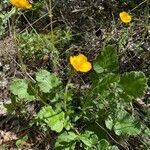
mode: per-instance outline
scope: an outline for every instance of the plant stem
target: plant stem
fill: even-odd
[[[68,89],[70,85],[73,75],[74,77],[74,72],[71,72],[70,76],[69,77],[68,81],[65,88],[64,99],[64,110],[67,111],[67,105],[66,107],[67,103],[68,93]]]
[[[65,89],[64,100],[64,110],[67,111],[66,105],[68,96],[68,91],[69,85],[71,82],[71,78],[69,78]]]
[[[45,105],[48,106],[49,104],[45,102],[41,96],[38,94],[41,92],[38,91],[37,93],[37,89],[36,91],[35,87],[32,86],[32,84],[29,84],[30,89],[33,91],[37,99]]]
[[[117,144],[120,145],[124,150],[125,147],[113,138],[109,132],[102,126],[96,121],[95,122],[102,130],[106,132],[109,137]]]
[[[49,0],[50,10],[49,9],[49,14],[51,25],[51,33],[52,39],[52,43],[54,43],[54,38],[53,27],[53,22],[52,24],[53,20],[52,16],[53,18],[52,11],[52,0]]]
[[[46,2],[46,6],[50,19],[50,24],[51,32],[52,44],[54,41],[54,37],[53,30],[53,26],[52,21],[53,23],[53,19],[52,16],[53,18],[52,11],[52,0],[48,0],[50,1]]]
[[[18,13],[18,8],[16,8],[15,12],[12,18],[12,35],[14,40],[15,46],[16,44],[17,46],[18,41],[17,42],[16,29],[16,17]],[[19,62],[21,65],[21,69],[24,70],[24,69],[23,65],[24,67],[23,63],[20,51],[19,51],[16,45],[17,55],[19,60]]]
[[[47,9],[50,20],[50,27],[51,33],[50,31],[51,35],[51,42],[50,40],[51,44],[51,55],[50,55],[52,60],[53,66],[54,73],[55,72],[59,72],[57,71],[58,69],[57,68],[59,64],[59,59],[58,61],[59,57],[58,54],[60,53],[56,50],[55,43],[54,35],[53,26],[53,15],[52,8],[53,2],[52,4],[53,1],[52,0],[48,0],[47,2],[46,0],[46,9]]]

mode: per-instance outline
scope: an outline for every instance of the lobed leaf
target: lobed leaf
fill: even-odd
[[[119,150],[117,146],[111,146],[109,142],[107,140],[103,139],[101,139],[97,145],[97,149],[100,150]]]
[[[140,133],[140,127],[139,123],[135,120],[135,118],[130,116],[127,112],[123,111],[119,111],[117,118],[113,118],[109,116],[109,117],[105,122],[107,128],[111,130],[111,129],[115,129],[114,130],[117,135],[136,135]]]
[[[60,149],[69,150],[74,150],[75,148],[76,141],[78,137],[78,135],[73,132],[65,132],[67,131],[64,132],[58,136],[57,140],[55,144],[55,149],[57,149],[62,150]]]
[[[49,91],[56,87],[60,84],[60,82],[57,76],[48,72],[47,70],[39,70],[36,74],[36,79],[37,81],[41,91],[45,93],[51,92]]]
[[[143,72],[131,71],[133,72],[125,73],[123,74],[120,80],[120,85],[123,90],[125,96],[128,97],[134,98],[138,98],[143,96],[148,86],[147,85],[147,79],[144,73]]]
[[[105,47],[102,52],[103,53],[99,55],[96,59],[94,63],[94,69],[97,73],[101,73],[105,71],[105,70],[111,72],[117,71],[119,66],[118,60],[117,49],[110,45],[106,47]]]
[[[112,73],[107,74],[105,77],[104,77],[99,80],[98,80],[94,82],[93,83],[93,88],[97,93],[101,93],[101,95],[104,91],[105,92],[110,89],[111,86],[119,82],[120,81],[120,77],[116,74]]]
[[[42,107],[39,113],[38,113],[36,118],[38,118],[42,121],[44,121],[47,125],[47,126],[51,128],[51,130],[58,132],[61,132],[63,130],[65,122],[65,113],[63,111],[59,112],[53,110],[51,106],[45,106],[43,107]]]
[[[27,80],[20,79],[17,79],[13,80],[10,86],[10,89],[11,93],[17,96],[19,97],[17,98],[23,99],[30,100],[30,101],[34,99],[35,97],[34,96],[29,94],[28,91],[28,85],[26,81]]]
[[[84,133],[79,136],[79,138],[86,146],[90,148],[94,147],[97,143],[98,142],[98,138],[96,134],[93,133],[95,132],[89,131],[85,131]]]

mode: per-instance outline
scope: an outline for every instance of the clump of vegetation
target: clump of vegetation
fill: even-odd
[[[133,47],[126,44],[130,37],[130,32],[134,26],[134,15],[126,10],[119,10],[118,16],[113,18],[115,23],[108,23],[113,26],[101,31],[94,26],[85,33],[76,33],[80,27],[76,30],[77,21],[71,26],[72,20],[69,25],[68,17],[66,20],[61,11],[59,12],[64,20],[65,24],[57,24],[53,25],[53,18],[58,12],[53,15],[53,8],[57,3],[50,0],[38,1],[38,0],[33,3],[27,0],[10,0],[8,4],[13,6],[9,12],[0,16],[0,28],[3,29],[1,34],[3,38],[6,33],[6,29],[9,28],[15,44],[17,52],[17,56],[13,60],[19,67],[19,74],[9,82],[9,89],[11,102],[4,105],[7,110],[8,117],[18,120],[22,120],[27,124],[25,129],[20,129],[20,134],[16,133],[15,139],[13,142],[13,147],[22,148],[33,147],[38,143],[33,140],[36,136],[32,137],[30,132],[41,131],[45,134],[51,136],[51,145],[47,148],[49,144],[47,140],[41,148],[40,143],[38,148],[43,149],[70,150],[80,149],[91,150],[109,150],[132,149],[133,147],[129,140],[143,138],[139,143],[134,145],[134,149],[148,149],[148,143],[149,127],[147,122],[148,118],[148,102],[149,79],[147,75],[147,71],[138,68],[134,69],[130,68],[126,69],[127,65],[122,69],[123,65],[126,64],[126,59],[130,53],[127,50]],[[36,12],[41,14],[46,12],[46,18],[49,28],[45,28],[44,32],[38,32],[33,25],[35,22],[30,23],[28,19]],[[103,7],[96,7],[91,1],[86,3],[92,3],[93,12],[98,10],[104,13],[115,9],[110,5],[113,0],[111,2],[103,1],[99,4],[98,1],[96,4]],[[129,2],[122,0],[114,4],[123,7],[127,5],[133,9],[145,3],[147,4],[146,10],[149,9],[149,5],[146,1],[139,4],[133,0]],[[30,28],[27,26],[24,30],[20,31],[21,19],[22,16],[27,21]],[[142,47],[142,42],[147,40],[146,36],[148,31],[146,26],[140,44],[136,47]],[[76,13],[81,11],[84,19],[89,16],[84,16],[84,12],[89,8],[85,7],[84,9],[76,9],[71,12]],[[86,48],[91,47],[95,49],[100,43],[101,40],[101,47],[98,51],[84,50]],[[142,49],[136,53],[145,54]],[[2,142],[2,148],[8,145]],[[141,112],[144,116],[143,118],[139,115]],[[7,1],[2,2],[8,5]],[[89,33],[93,27],[93,32]],[[33,15],[33,18],[39,17]],[[140,65],[144,68],[146,65]],[[119,34],[116,30],[120,30]],[[94,46],[89,44],[94,43]]]
[[[40,70],[36,73],[35,82],[22,79],[16,79],[12,81],[10,88],[13,95],[13,102],[5,107],[12,108],[8,110],[14,113],[14,109],[17,105],[21,115],[25,111],[26,105],[31,102],[35,102],[39,101],[41,105],[40,111],[36,113],[34,119],[30,121],[40,126],[45,130],[51,130],[59,133],[55,146],[56,149],[75,149],[76,143],[80,143],[80,147],[87,149],[91,148],[100,149],[105,145],[109,149],[113,148],[117,149],[117,146],[111,146],[106,139],[99,139],[97,133],[94,129],[88,130],[89,125],[92,123],[96,125],[102,129],[107,128],[118,136],[122,136],[127,137],[131,135],[140,135],[142,130],[147,130],[146,126],[142,124],[136,115],[132,115],[132,107],[131,102],[136,98],[142,97],[147,89],[147,79],[144,73],[135,71],[118,74],[118,58],[116,49],[111,46],[107,46],[97,58],[94,63],[94,70],[93,75],[91,78],[92,83],[88,89],[79,89],[77,90],[71,80],[77,72],[71,72],[67,83],[65,86],[61,81],[61,79],[54,74],[44,70]],[[84,55],[81,54],[77,56],[71,56],[70,61],[76,71],[87,72],[91,69],[91,64]],[[77,126],[79,122],[83,124],[84,128],[78,131],[82,126]],[[77,95],[79,95],[77,100],[73,98]]]
[[[18,35],[18,48],[22,55],[22,59],[25,61],[29,61],[29,63],[31,59],[33,63],[39,61],[39,65],[45,58],[45,56],[50,57],[52,61],[52,64],[53,68],[57,68],[57,65],[58,67],[60,62],[59,59],[60,53],[62,53],[64,47],[67,47],[72,39],[72,35],[69,29],[65,31],[64,29],[63,31],[60,29],[56,29],[51,33],[52,32],[45,34],[30,33],[26,32]]]

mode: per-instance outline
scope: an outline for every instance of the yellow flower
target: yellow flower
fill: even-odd
[[[131,22],[132,18],[131,17],[127,12],[124,11],[119,14],[119,15],[122,22],[127,23]]]
[[[18,8],[28,9],[32,8],[32,6],[29,1],[30,0],[10,0],[10,3],[14,6]]]
[[[70,62],[73,67],[76,71],[85,72],[89,72],[87,71],[91,70],[92,66],[90,62],[88,62],[87,57],[82,54],[80,54],[76,56],[70,56]]]

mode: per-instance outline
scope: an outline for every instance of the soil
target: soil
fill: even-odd
[[[54,4],[53,17],[53,27],[65,28],[66,26],[70,28],[73,34],[74,39],[68,49],[73,54],[81,52],[85,53],[92,62],[100,52],[103,46],[103,43],[110,44],[117,44],[120,58],[120,73],[136,70],[139,71],[143,71],[149,79],[150,73],[150,27],[145,28],[145,17],[143,11],[147,6],[145,2],[142,6],[140,1],[136,1],[136,4],[133,8],[127,1],[122,5],[116,0],[107,1],[107,0],[87,0],[77,1],[79,0],[70,1],[60,0]],[[24,77],[24,72],[21,71],[18,59],[16,47],[12,37],[7,31],[5,35],[0,42],[0,144],[6,144],[10,150],[15,150],[15,142],[18,137],[28,134],[29,138],[22,149],[35,150],[50,150],[54,148],[52,146],[55,141],[56,134],[50,131],[45,131],[38,129],[34,126],[31,129],[28,124],[28,120],[25,120],[18,115],[18,117],[10,116],[7,112],[3,104],[10,103],[10,99],[9,86],[11,81],[16,77]],[[32,13],[32,16],[38,12],[33,11],[25,13],[27,20],[22,16],[20,20],[20,24],[18,26],[18,32],[22,33],[26,29],[31,30],[30,23],[32,27],[40,33],[47,33],[50,29],[50,21],[48,16],[44,17],[39,12],[39,16],[35,15],[37,17],[32,17],[27,13]],[[127,26],[120,23],[118,25],[118,13],[123,10],[128,10],[132,12],[134,16],[136,24],[134,24],[127,39],[124,43],[118,43],[123,33],[122,28],[126,28]],[[139,114],[143,116],[142,120],[146,119],[147,126],[150,126],[149,121],[143,114],[149,109],[150,91],[147,91],[146,96],[139,100],[139,103],[134,104]],[[125,139],[123,142],[128,149],[138,150],[143,149],[138,147],[144,141],[138,137],[131,137],[131,139]],[[72,80],[76,85],[83,86],[88,86],[87,82],[89,82],[88,75],[80,74]],[[62,66],[67,68],[67,63],[66,58],[64,61],[64,54],[61,55],[62,65],[58,70],[65,83],[67,79],[64,72],[62,72]],[[30,64],[26,64],[28,67],[29,73],[32,77],[33,72],[40,66],[32,66]],[[52,69],[50,63],[47,62],[40,65],[44,68]],[[38,108],[38,104],[28,106],[33,110]],[[108,34],[111,36],[111,40],[107,41]],[[43,8],[42,8],[42,13],[47,11]],[[33,62],[34,65],[37,63]]]

